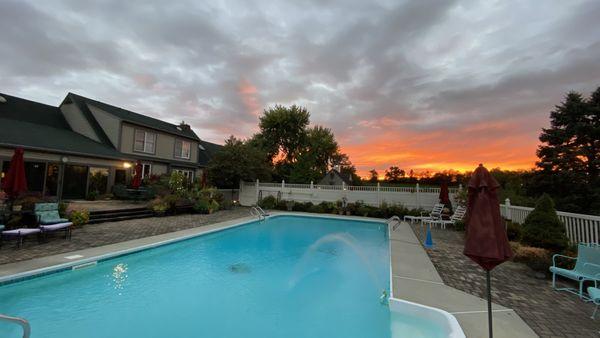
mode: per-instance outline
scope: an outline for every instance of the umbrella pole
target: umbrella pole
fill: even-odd
[[[492,296],[491,295],[491,284],[490,271],[486,269],[487,290],[488,313],[488,320],[489,334],[489,338],[492,338],[493,336],[492,314],[492,304],[491,300]]]

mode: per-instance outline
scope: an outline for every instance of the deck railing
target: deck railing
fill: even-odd
[[[600,244],[600,216],[572,213],[569,212],[557,211],[558,216],[565,226],[566,233],[570,242],[574,244],[582,242]],[[532,207],[514,206],[510,204],[510,200],[506,199],[505,203],[500,205],[502,216],[516,223],[522,224],[533,209]]]

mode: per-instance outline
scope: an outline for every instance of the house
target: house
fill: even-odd
[[[15,147],[25,148],[25,162],[28,187],[30,191],[68,199],[84,198],[91,189],[103,193],[110,192],[114,184],[129,184],[137,161],[142,163],[144,177],[179,171],[191,180],[201,176],[210,158],[221,146],[201,140],[186,123],[176,125],[75,94],[69,92],[60,105],[56,107],[0,93],[0,170],[3,177],[7,170]]]
[[[325,175],[319,182],[318,184],[321,185],[344,185],[342,184],[348,185],[346,186],[352,185],[352,178],[350,177],[344,177],[337,168],[333,168],[328,172]]]

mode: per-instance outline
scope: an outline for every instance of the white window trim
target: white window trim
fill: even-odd
[[[174,156],[176,158],[184,159],[188,159],[188,161],[191,157],[192,147],[192,143],[189,141],[181,139],[176,139],[175,143]],[[183,145],[187,143],[189,146],[189,150],[186,158],[183,155],[184,146]],[[182,145],[181,149],[181,153],[177,154],[176,152],[177,146],[177,142],[181,142]]]
[[[156,154],[157,138],[157,133],[141,129],[134,129],[133,151],[136,152],[151,154]],[[144,133],[144,135],[143,150],[136,149],[136,134],[139,132]],[[149,143],[153,143],[153,151],[149,151],[147,148]],[[153,138],[152,142],[149,142],[149,136],[153,136]]]
[[[148,163],[142,163],[142,178],[150,177],[152,174],[152,164]],[[144,168],[147,167],[148,169],[146,173],[144,173]],[[145,174],[147,175],[144,175]]]

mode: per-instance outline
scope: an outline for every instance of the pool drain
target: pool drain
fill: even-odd
[[[251,268],[247,265],[243,263],[238,263],[234,264],[231,264],[229,268],[230,272],[235,273],[249,273],[251,272]]]

